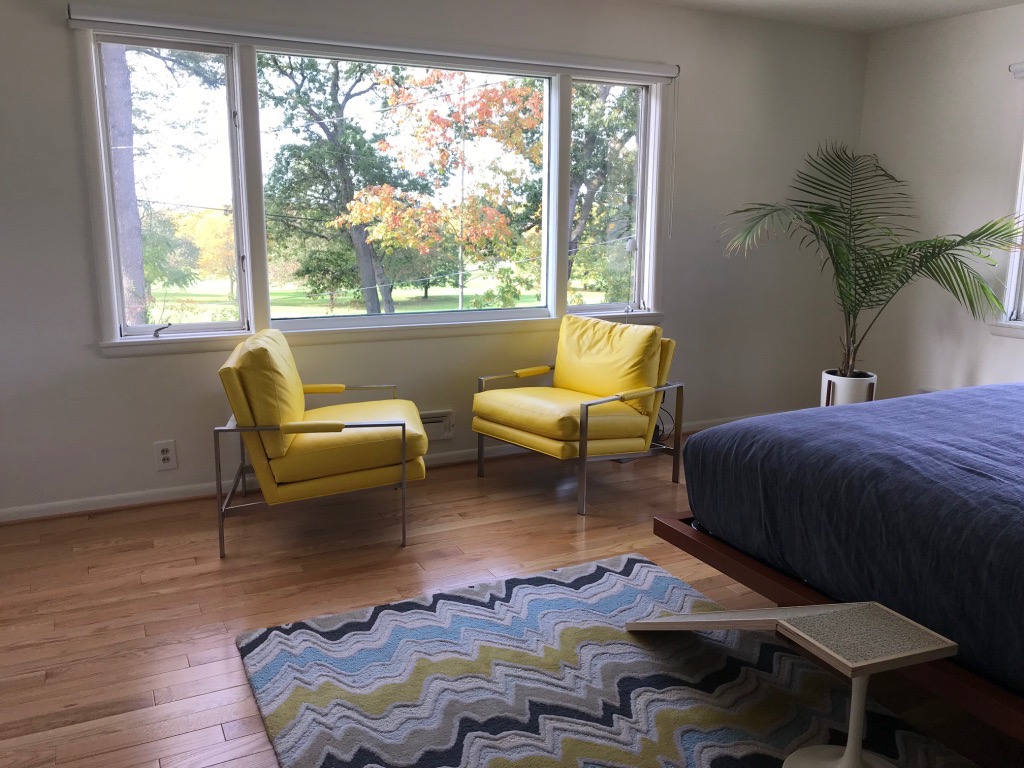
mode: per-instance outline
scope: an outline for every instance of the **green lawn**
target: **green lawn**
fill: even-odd
[[[204,280],[196,283],[186,289],[155,289],[152,316],[153,322],[206,322],[237,317],[236,303],[228,297],[229,283],[225,280]],[[364,305],[348,301],[340,301],[332,314],[329,310],[329,302],[325,299],[308,297],[302,287],[293,286],[286,288],[271,289],[271,318],[365,315]],[[458,309],[458,288],[431,288],[427,299],[423,298],[421,288],[398,288],[393,291],[396,313],[449,311]],[[478,278],[464,296],[465,308],[472,308],[472,301],[494,285],[489,281]],[[518,306],[525,307],[542,306],[538,294],[524,294]],[[585,294],[588,300],[601,301],[601,293]],[[345,299],[351,294],[346,292]]]

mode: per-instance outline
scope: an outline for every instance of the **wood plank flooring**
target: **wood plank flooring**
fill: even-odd
[[[275,509],[264,508],[227,522],[227,559],[218,559],[214,501],[201,500],[0,526],[0,768],[136,768],[273,767],[277,766],[232,641],[243,630],[399,599],[458,585],[528,573],[626,552],[639,552],[729,608],[768,606],[770,602],[652,535],[652,517],[686,512],[685,488],[671,484],[668,458],[594,465],[588,517],[575,515],[575,482],[569,466],[534,456],[488,462],[488,477],[480,480],[470,464],[429,470],[427,480],[410,485],[409,547],[399,547],[398,493],[383,489]],[[1024,765],[1024,748],[965,718],[950,706],[907,688],[905,682],[882,680],[871,689],[904,716],[985,766]]]

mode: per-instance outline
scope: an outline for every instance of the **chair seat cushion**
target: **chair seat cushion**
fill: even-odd
[[[269,462],[277,483],[291,483],[381,467],[400,465],[402,460],[401,445],[401,429],[394,427],[363,428],[352,426],[338,432],[297,434],[285,455]],[[302,421],[339,421],[349,425],[360,422],[405,421],[407,433],[406,460],[411,461],[427,453],[427,438],[415,404],[411,401],[394,399],[333,405],[306,411]]]
[[[551,387],[519,387],[477,393],[474,397],[473,413],[477,417],[556,440],[575,441],[580,440],[580,403],[600,399],[594,395],[571,390]],[[592,407],[589,412],[588,439],[645,438],[651,419],[623,402],[611,402]]]

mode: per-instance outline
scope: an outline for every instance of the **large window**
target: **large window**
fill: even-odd
[[[420,55],[414,64],[347,55],[318,46],[315,53],[279,46],[122,37],[109,32],[90,35],[98,118],[115,335],[176,336],[273,326],[295,329],[558,316],[562,312],[644,308],[651,237],[648,207],[652,86],[532,66],[461,67]]]
[[[450,70],[378,65],[343,60],[264,53],[259,54],[260,114],[272,319],[544,306],[542,293],[545,82],[539,79]]]

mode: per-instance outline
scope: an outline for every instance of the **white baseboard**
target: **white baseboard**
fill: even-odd
[[[43,518],[67,516],[153,503],[174,501],[201,496],[212,496],[215,492],[215,482],[204,483],[67,500],[4,508],[0,509],[0,523]],[[475,461],[476,448],[428,454],[426,464],[432,467]],[[695,432],[748,417],[734,417],[683,423],[684,432]],[[527,452],[516,445],[488,445],[486,452],[487,457],[497,457]]]
[[[428,467],[442,466],[475,461],[477,455],[476,448],[432,454],[428,454],[425,458],[425,462]],[[485,448],[485,456],[489,458],[523,453],[527,453],[527,450],[518,446],[507,444],[490,445]]]
[[[215,492],[215,482],[140,491],[59,501],[0,509],[0,522],[66,516],[138,505],[180,500],[208,495],[212,496]]]
[[[213,496],[216,491],[215,482],[205,483],[66,500],[29,505],[11,507],[0,509],[0,523],[45,518],[69,516],[147,504],[175,501],[204,496]],[[427,466],[441,466],[463,462],[476,461],[476,448],[431,454],[425,458]],[[525,452],[525,449],[510,445],[487,446],[486,454],[489,458]]]

